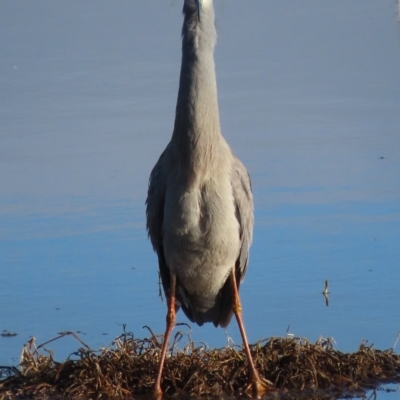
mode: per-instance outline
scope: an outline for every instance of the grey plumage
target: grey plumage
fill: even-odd
[[[212,0],[204,0],[199,4],[194,0],[185,0],[183,9],[184,19],[182,34],[182,60],[174,129],[171,140],[151,172],[147,200],[147,227],[153,247],[158,256],[159,268],[165,293],[169,296],[171,273],[176,274],[176,305],[181,307],[190,320],[201,325],[206,322],[213,322],[215,326],[226,326],[232,317],[232,289],[229,275],[234,267],[238,287],[246,272],[253,229],[253,203],[250,178],[243,164],[234,155],[221,133],[217,97],[217,89],[213,54],[216,38]]]

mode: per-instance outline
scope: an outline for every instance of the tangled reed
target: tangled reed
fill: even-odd
[[[132,333],[124,332],[108,347],[93,351],[72,332],[65,332],[54,340],[66,335],[73,335],[83,345],[63,363],[55,361],[52,352],[44,348],[50,341],[37,347],[33,338],[24,346],[19,367],[0,367],[0,400],[20,398],[45,399],[127,399],[150,393],[157,371],[162,336],[154,335],[150,329],[151,338],[136,339]],[[384,383],[400,381],[400,356],[392,350],[380,351],[362,344],[356,353],[343,353],[335,349],[329,339],[320,339],[315,345],[302,338],[279,338],[274,337],[259,342],[251,347],[254,360],[260,374],[277,389],[266,396],[277,398],[307,397],[316,399],[360,396]],[[184,334],[178,331],[166,360],[162,384],[165,396],[228,397],[246,395],[247,373],[246,357],[240,347],[230,346],[220,349],[209,349],[205,346],[197,348],[191,340],[180,350],[177,344]]]

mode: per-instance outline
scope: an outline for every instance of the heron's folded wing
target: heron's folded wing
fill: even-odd
[[[240,228],[240,234],[241,246],[239,256],[236,265],[236,276],[238,285],[245,275],[247,267],[249,255],[249,249],[252,241],[252,237],[254,221],[254,211],[252,190],[250,177],[246,169],[239,159],[235,158],[234,161],[232,171],[232,185],[233,193],[236,209],[236,215]]]
[[[157,253],[159,262],[159,269],[164,290],[167,296],[169,295],[170,281],[170,277],[169,270],[166,263],[163,246],[163,225],[164,215],[165,193],[166,184],[165,167],[165,156],[168,146],[161,155],[151,173],[149,181],[148,193],[146,201],[147,230],[154,250]]]

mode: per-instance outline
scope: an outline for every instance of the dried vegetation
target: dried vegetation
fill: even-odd
[[[73,335],[83,345],[64,362],[60,363],[55,360],[51,351],[44,348],[49,342],[36,347],[34,339],[24,346],[19,367],[0,367],[0,400],[19,398],[52,399],[64,398],[73,399],[127,399],[150,393],[156,374],[161,343],[161,336],[155,336],[149,328],[152,337],[138,340],[130,333],[124,332],[107,348],[94,352],[72,332],[66,332],[56,339],[66,335]],[[357,352],[348,354],[336,350],[329,339],[320,339],[315,345],[302,338],[274,338],[263,340],[252,346],[252,353],[260,374],[278,389],[269,394],[275,398],[325,398],[358,396],[387,382],[400,382],[400,356],[392,350],[381,351],[362,344]],[[176,345],[185,334],[178,332],[171,347],[170,355],[166,360],[163,378],[163,389],[166,395],[172,397],[201,396],[205,397],[246,396],[247,362],[242,349],[232,345],[221,349],[209,349],[205,346],[196,348],[190,338],[185,345]]]

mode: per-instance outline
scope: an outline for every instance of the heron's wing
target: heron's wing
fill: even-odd
[[[252,241],[252,237],[254,220],[254,210],[251,183],[250,177],[246,169],[239,159],[234,158],[232,173],[232,185],[233,193],[236,209],[236,216],[239,223],[240,231],[240,236],[241,246],[235,269],[236,275],[237,284],[244,278],[247,268],[249,253],[249,249]]]
[[[154,250],[157,253],[159,262],[159,269],[164,290],[164,291],[168,297],[170,283],[170,274],[165,259],[163,245],[163,228],[166,178],[165,174],[166,168],[166,154],[168,146],[161,155],[153,169],[150,176],[148,191],[146,202],[147,230]]]
[[[231,182],[236,212],[236,217],[239,223],[240,245],[239,254],[235,266],[236,283],[239,289],[240,283],[243,279],[247,269],[249,254],[249,250],[252,240],[252,236],[254,220],[253,200],[250,177],[244,165],[236,158],[234,158],[232,169]],[[232,305],[232,295],[231,280],[228,278],[220,292],[220,315],[214,322],[215,326],[219,325],[224,328],[228,325],[233,314]]]

